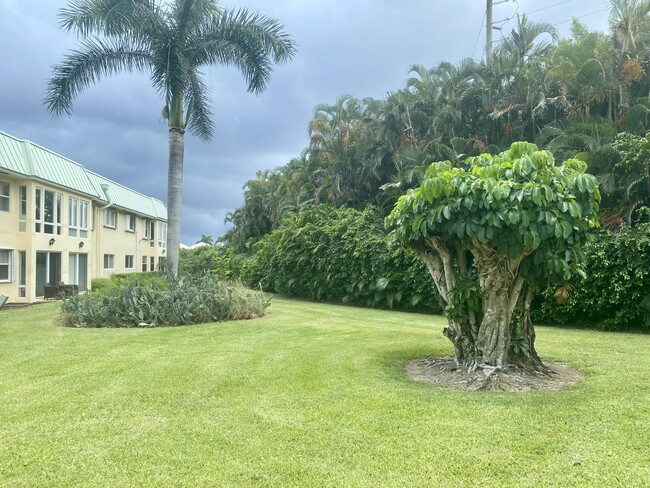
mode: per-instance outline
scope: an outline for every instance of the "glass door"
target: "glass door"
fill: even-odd
[[[75,253],[69,253],[69,270],[68,277],[69,284],[77,284],[79,291],[87,291],[87,254]]]
[[[61,253],[47,252],[36,252],[36,277],[35,286],[36,296],[44,296],[44,285],[47,283],[58,284],[61,280]]]

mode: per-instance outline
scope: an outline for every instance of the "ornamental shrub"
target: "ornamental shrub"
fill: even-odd
[[[534,305],[533,317],[537,323],[574,325],[605,330],[639,330],[650,331],[650,222],[633,228],[626,227],[617,233],[603,231],[598,233],[593,241],[585,248],[586,260],[586,277],[575,281],[566,300],[559,302],[555,297],[555,288],[550,287],[540,293]]]
[[[154,271],[152,272],[116,273],[107,278],[96,278],[91,281],[91,289],[96,292],[111,289],[117,289],[123,284],[129,282],[136,282],[144,286],[148,286],[155,282],[159,285],[164,286],[168,284],[167,275],[161,272]]]
[[[146,283],[133,279],[125,280],[117,285],[70,297],[61,303],[61,321],[63,325],[78,327],[142,327],[175,326],[232,320],[248,319],[263,316],[269,304],[268,298],[260,292],[247,289],[240,284],[219,281],[208,273],[194,278],[166,276]]]
[[[284,218],[282,224],[255,245],[253,257],[233,259],[243,282],[252,287],[260,286],[265,290],[289,296],[367,306],[435,312],[440,312],[436,291],[424,265],[410,252],[388,245],[383,226],[383,218],[378,209],[370,206],[361,211],[350,208],[336,208],[324,205],[305,208],[295,215]]]

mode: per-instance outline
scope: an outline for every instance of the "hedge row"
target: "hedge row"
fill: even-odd
[[[601,232],[596,235],[594,241],[586,247],[586,278],[577,280],[571,284],[568,298],[562,302],[558,302],[553,288],[546,289],[538,296],[533,312],[533,319],[538,323],[570,325],[607,330],[650,330],[650,224],[642,224],[634,228],[626,228],[617,233]]]
[[[232,250],[213,245],[181,253],[181,268],[193,274],[209,269],[218,277],[230,279],[239,277],[249,287],[296,297],[366,306],[440,313],[436,292],[432,281],[423,265],[412,253],[387,245],[381,214],[371,206],[362,211],[352,209],[319,206],[307,208],[285,220],[282,225],[255,244],[253,255],[235,255]],[[577,279],[569,285],[569,297],[561,303],[555,296],[556,287],[540,291],[533,305],[533,320],[539,324],[555,324],[611,330],[650,330],[650,224],[640,224],[633,228],[626,228],[617,233],[601,231],[596,234],[593,242],[586,247],[586,279]]]
[[[390,247],[386,241],[382,216],[376,208],[369,207],[362,211],[349,208],[337,208],[323,205],[308,208],[286,219],[280,227],[264,237],[254,248],[255,253],[250,259],[236,260],[234,266],[243,282],[251,287],[260,286],[265,290],[295,297],[373,307],[392,308],[440,313],[434,285],[425,267],[414,255],[396,247]]]

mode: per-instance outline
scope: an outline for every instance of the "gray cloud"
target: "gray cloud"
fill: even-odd
[[[404,85],[410,64],[432,66],[444,60],[455,62],[472,54],[482,21],[484,2],[475,0],[286,0],[278,3],[259,0],[229,0],[221,3],[228,7],[243,6],[281,20],[300,47],[292,64],[277,67],[269,88],[260,97],[249,93],[237,70],[221,67],[206,69],[204,74],[213,103],[215,138],[207,144],[190,135],[186,140],[182,242],[193,243],[203,234],[218,236],[227,229],[222,222],[226,213],[242,203],[242,185],[259,170],[276,168],[296,156],[308,143],[307,126],[317,103],[333,103],[340,94],[380,98]],[[75,36],[59,30],[57,12],[65,2],[57,0],[0,0],[0,67],[0,129],[15,136],[28,139],[85,165],[90,169],[141,192],[166,200],[167,155],[167,129],[160,117],[162,102],[149,84],[147,74],[123,75],[102,81],[84,92],[75,102],[73,117],[52,118],[41,103],[51,67],[61,60],[66,51],[75,47]],[[607,8],[608,1],[577,0],[530,15],[537,20],[547,20],[554,23]],[[519,0],[519,13],[528,12],[554,4],[535,0]],[[586,24],[602,30],[606,28],[607,11],[583,18]],[[513,15],[517,8],[514,1],[495,6],[495,20]],[[474,58],[480,58],[484,44],[481,32]],[[558,25],[565,34],[570,23]],[[505,31],[514,27],[514,20],[505,25]],[[495,30],[495,41],[501,35]]]

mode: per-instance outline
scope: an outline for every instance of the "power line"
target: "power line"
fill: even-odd
[[[580,16],[576,16],[571,19],[570,19],[556,23],[553,25],[558,25],[569,22],[573,21],[573,19],[578,19],[593,15],[600,13],[601,13],[611,10],[608,8],[604,9],[585,14]]]
[[[564,0],[564,1],[551,5],[535,10],[528,12],[527,12],[522,15],[527,15],[535,13],[542,11],[561,5],[562,5],[570,2],[574,0]]]
[[[484,16],[481,22],[480,28],[477,36],[472,54],[472,58],[474,58],[474,55],[483,29],[483,25],[485,22],[487,11],[485,11],[484,14]]]

